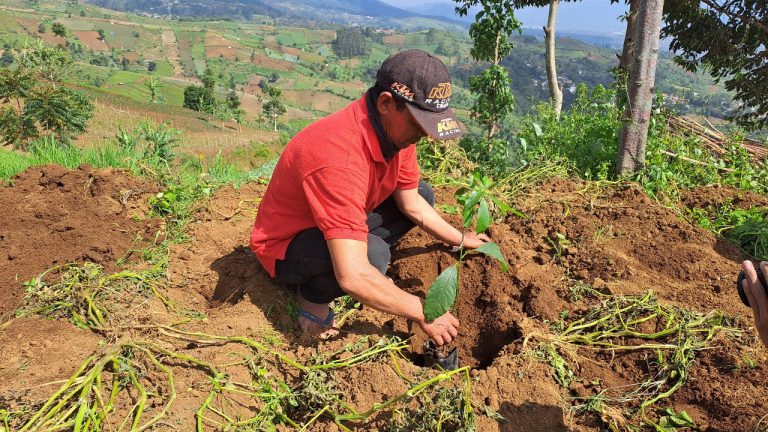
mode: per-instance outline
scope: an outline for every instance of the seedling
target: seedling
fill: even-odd
[[[566,236],[561,233],[557,232],[554,237],[555,238],[549,237],[547,239],[553,248],[553,258],[558,261],[561,259],[567,247],[571,246],[571,242],[567,238]]]
[[[427,321],[432,321],[453,309],[458,294],[461,264],[466,256],[473,253],[482,253],[498,260],[501,264],[503,271],[507,271],[508,265],[497,244],[488,241],[475,250],[465,250],[463,241],[459,248],[459,259],[457,263],[444,270],[431,285],[426,296],[424,307],[424,313]],[[462,207],[463,224],[465,228],[470,228],[475,222],[475,231],[479,234],[485,232],[492,222],[492,218],[489,206],[489,200],[494,203],[501,213],[505,214],[510,212],[519,213],[488,192],[493,185],[490,179],[473,172],[469,189],[463,188],[456,192],[458,202]]]

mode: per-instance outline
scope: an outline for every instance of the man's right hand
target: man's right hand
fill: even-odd
[[[423,321],[419,323],[421,328],[434,342],[437,347],[450,343],[458,334],[459,321],[449,311],[443,315],[430,322]]]

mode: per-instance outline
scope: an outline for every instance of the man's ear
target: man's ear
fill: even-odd
[[[382,91],[379,95],[376,104],[377,109],[380,114],[388,114],[391,110],[396,108],[395,103],[394,97],[390,92],[386,91]]]

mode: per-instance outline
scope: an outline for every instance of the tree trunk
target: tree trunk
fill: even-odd
[[[547,25],[544,29],[546,42],[546,66],[550,92],[557,119],[559,120],[561,112],[563,95],[562,92],[562,86],[559,85],[557,75],[555,52],[556,19],[559,0],[550,0],[549,12]]]
[[[619,68],[628,71],[630,67],[633,56],[634,42],[636,27],[638,8],[641,1],[635,0],[630,0],[630,11],[626,18],[627,26],[623,46],[622,53],[619,59]]]
[[[636,27],[634,54],[630,70],[630,79],[628,83],[628,103],[625,111],[619,147],[619,153],[617,163],[617,171],[619,175],[626,174],[640,169],[643,165],[654,90],[654,85],[660,38],[660,25],[663,8],[663,0],[645,0],[638,8]]]
[[[619,65],[616,71],[617,88],[616,99],[617,106],[621,109],[626,108],[627,96],[627,86],[631,64],[633,57],[635,38],[637,13],[640,2],[639,0],[630,0],[630,10],[626,20],[627,24],[621,57],[619,55]]]

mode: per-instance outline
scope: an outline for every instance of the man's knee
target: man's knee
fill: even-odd
[[[432,188],[429,184],[420,179],[418,187],[418,193],[430,204],[433,208],[435,204],[435,197],[434,192]]]
[[[368,258],[370,263],[383,274],[385,274],[391,259],[391,253],[389,245],[382,238],[372,234],[368,234]]]

